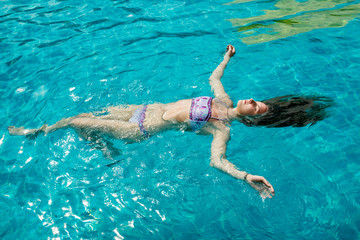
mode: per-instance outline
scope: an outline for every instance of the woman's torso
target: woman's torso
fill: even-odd
[[[156,133],[155,132],[167,129],[178,128],[184,130],[191,130],[190,121],[190,110],[192,103],[192,99],[187,99],[183,100],[180,100],[176,102],[165,104],[152,104],[148,105],[146,112],[146,117],[144,123],[144,127],[150,132]],[[211,105],[211,118],[207,122],[207,126],[211,125],[219,119],[225,120],[228,118],[227,115],[228,108],[225,104],[218,100],[212,98]]]

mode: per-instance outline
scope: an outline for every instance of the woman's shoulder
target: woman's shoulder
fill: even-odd
[[[226,106],[226,107],[233,108],[233,102],[228,96],[226,97],[218,97],[214,98],[214,101],[218,102]]]

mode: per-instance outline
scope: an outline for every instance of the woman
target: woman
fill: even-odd
[[[133,105],[114,107],[110,107],[100,114],[87,113],[61,120],[52,126],[45,125],[38,129],[32,129],[16,128],[12,126],[8,128],[11,135],[20,135],[35,136],[41,132],[48,133],[64,127],[72,127],[83,137],[89,140],[100,139],[104,136],[133,141],[140,141],[163,130],[176,129],[183,130],[191,129],[201,134],[213,134],[213,140],[211,146],[211,160],[210,165],[238,179],[245,181],[252,187],[260,192],[261,196],[265,198],[274,196],[274,190],[272,186],[264,177],[253,175],[237,169],[235,165],[226,159],[226,150],[230,135],[229,123],[234,120],[238,120],[249,126],[258,125],[274,127],[281,126],[304,126],[322,119],[326,116],[323,111],[327,107],[320,107],[311,119],[307,116],[308,110],[320,104],[315,104],[313,99],[290,96],[275,99],[262,102],[251,99],[238,101],[236,107],[233,107],[233,102],[225,91],[220,79],[223,75],[226,66],[230,59],[235,53],[235,48],[229,44],[224,59],[211,75],[209,82],[216,98],[200,97],[192,99],[181,100],[174,103],[163,104]],[[290,110],[290,117],[282,109],[289,109],[289,102],[300,102],[300,104],[294,104],[296,111]],[[319,99],[327,101],[329,99]]]

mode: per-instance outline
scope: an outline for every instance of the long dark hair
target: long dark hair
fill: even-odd
[[[317,122],[324,119],[329,116],[329,115],[325,108],[332,106],[333,102],[329,97],[319,96],[310,96],[290,95],[277,97],[262,101],[264,103],[268,106],[268,112],[262,115],[252,116],[243,116],[238,120],[248,126],[282,127],[286,127],[290,126],[297,127],[302,127],[308,125],[312,126]]]

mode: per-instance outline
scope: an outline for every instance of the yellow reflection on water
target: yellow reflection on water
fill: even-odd
[[[253,44],[266,42],[295,35],[297,34],[311,31],[315,29],[342,27],[346,25],[350,21],[360,15],[360,4],[349,4],[355,1],[351,0],[337,0],[333,1],[329,0],[309,0],[305,2],[300,2],[293,0],[280,0],[275,4],[276,10],[266,10],[264,15],[256,16],[249,18],[240,18],[228,19],[234,26],[238,26],[237,31],[251,36],[242,37],[242,41],[247,44]],[[235,1],[228,4],[248,2],[252,0],[237,0]],[[348,4],[345,6],[341,6],[340,4]],[[330,9],[336,7],[336,9]]]
[[[234,1],[229,3],[225,3],[224,5],[228,5],[240,3],[243,3],[255,1],[257,0],[236,0]]]

